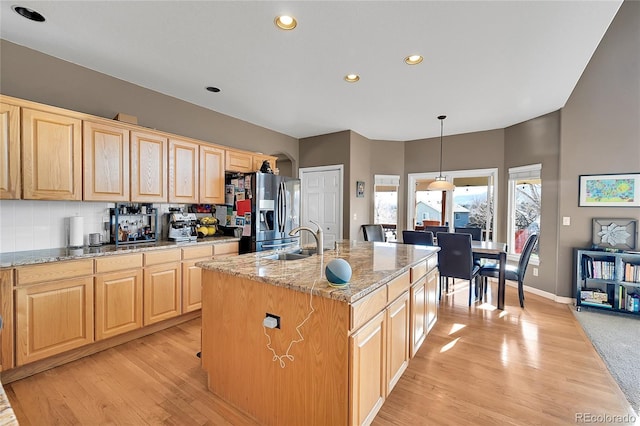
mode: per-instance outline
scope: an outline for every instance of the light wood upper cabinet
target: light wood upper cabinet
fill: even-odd
[[[84,200],[95,201],[129,201],[130,195],[129,163],[130,153],[129,129],[115,125],[108,125],[84,120],[83,136],[84,176]]]
[[[168,139],[162,135],[149,132],[131,131],[131,202],[167,202],[168,176],[167,168],[168,168],[167,158],[168,144]]]
[[[199,198],[198,184],[199,180],[199,144],[197,143],[171,138],[169,142],[169,203],[199,203]]]
[[[20,146],[20,107],[4,103],[0,103],[0,199],[19,199],[21,187]]]
[[[253,163],[252,154],[248,152],[237,151],[231,150],[226,150],[225,165],[225,170],[229,171],[242,172],[249,172],[253,171]]]
[[[253,167],[252,165],[253,171],[260,171],[261,168],[264,161],[267,160],[269,161],[269,164],[272,170],[276,170],[276,163],[277,157],[270,156],[261,154],[253,154],[252,157]]]
[[[82,200],[82,120],[58,114],[26,108],[22,108],[22,162],[23,184],[23,198],[28,199],[53,200]]]
[[[200,145],[200,203],[224,204],[225,200],[225,162],[225,150],[207,145]]]

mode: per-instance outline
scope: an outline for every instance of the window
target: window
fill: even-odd
[[[531,234],[540,234],[541,197],[542,193],[541,164],[509,168],[509,206],[508,239],[509,255],[517,258],[521,252],[525,242]],[[538,262],[538,247],[535,246],[531,259],[534,264]]]
[[[374,196],[374,223],[378,224],[382,224],[386,234],[387,241],[396,241],[397,237],[396,233],[398,208],[398,192],[400,177],[395,175],[375,175]]]

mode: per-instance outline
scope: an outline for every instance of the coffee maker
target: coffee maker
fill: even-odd
[[[181,241],[197,241],[197,234],[196,230],[197,220],[195,213],[185,213],[179,209],[171,209],[167,216],[167,240],[180,242]]]

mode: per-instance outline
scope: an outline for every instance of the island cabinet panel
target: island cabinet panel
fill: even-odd
[[[386,312],[382,311],[371,319],[367,324],[350,337],[350,417],[350,424],[357,425],[370,424],[386,399],[386,353],[387,344],[386,339]]]
[[[23,199],[56,200],[82,200],[82,120],[58,114],[26,108],[22,108],[22,155]]]
[[[130,181],[129,177],[130,163],[129,157],[130,153],[129,134],[129,129],[121,126],[84,121],[83,127],[84,185],[84,200],[95,201],[129,201],[130,195]]]
[[[211,146],[201,145],[200,150],[200,203],[224,204],[225,200],[225,150]]]
[[[15,293],[16,313],[16,365],[19,366],[92,343],[94,339],[93,281],[91,276],[28,286],[16,287]]]
[[[427,281],[426,277],[424,275],[412,284],[410,291],[411,314],[410,321],[410,352],[412,358],[415,355],[427,336],[427,304],[428,300]]]
[[[14,316],[13,295],[14,273],[14,269],[0,269],[0,314],[2,317],[2,325],[0,328],[0,371],[10,369],[14,367],[14,324],[13,320]]]
[[[168,188],[168,166],[167,162],[168,140],[164,135],[137,131],[131,131],[131,202],[167,202],[168,198],[167,194]]]
[[[409,291],[407,290],[394,302],[387,308],[386,312],[387,334],[387,348],[386,395],[388,396],[395,386],[408,366],[410,355],[410,302]]]
[[[21,175],[20,152],[20,107],[4,103],[0,103],[0,199],[19,199],[21,196]]]
[[[351,311],[351,325],[350,329],[353,330],[357,329],[375,315],[384,310],[387,304],[387,286],[382,286],[366,297],[350,305]]]
[[[134,269],[136,270],[120,271],[95,276],[95,340],[101,340],[134,330],[142,327],[142,295],[143,289],[142,282],[143,278],[142,269]]]
[[[432,329],[436,322],[438,317],[438,306],[439,302],[438,295],[438,275],[435,269],[432,269],[430,273],[426,277],[426,302],[427,306],[426,311],[426,329],[427,333]]]
[[[169,203],[189,203],[194,204],[199,203],[199,193],[198,189],[199,181],[199,144],[197,143],[171,138],[169,142]]]
[[[209,376],[209,390],[253,416],[261,425],[347,425],[348,421],[349,308],[347,303],[319,296],[311,298],[309,292],[301,292],[211,270],[203,269],[202,343],[202,363]],[[265,328],[262,323],[267,312],[280,317],[280,328]]]

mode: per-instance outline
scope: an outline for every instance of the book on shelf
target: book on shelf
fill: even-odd
[[[640,295],[636,293],[631,293],[627,295],[626,304],[626,310],[630,312],[640,312]]]
[[[582,300],[581,298],[581,305],[585,305],[592,306],[607,308],[612,308],[612,305],[608,303],[602,303],[598,301],[588,300]]]
[[[627,262],[624,262],[624,269],[623,280],[629,282],[640,283],[640,265]]]
[[[600,279],[611,280],[615,278],[615,262],[611,260],[607,260],[595,259],[589,256],[583,256],[583,279],[585,278]]]

